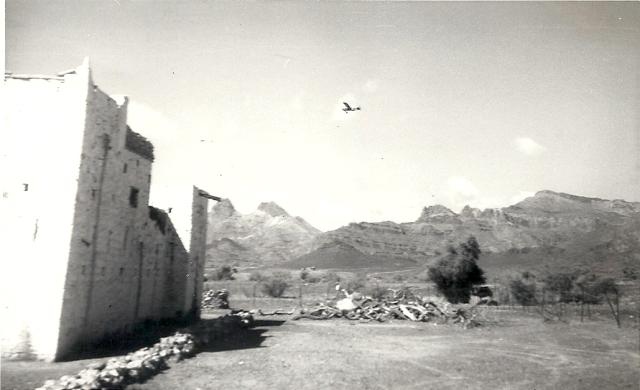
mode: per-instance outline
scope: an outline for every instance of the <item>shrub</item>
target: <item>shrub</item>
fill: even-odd
[[[282,296],[289,286],[288,282],[281,278],[273,277],[273,278],[263,283],[262,288],[262,292],[267,295],[271,297],[275,297],[277,298]]]
[[[573,293],[574,288],[573,284],[575,279],[575,275],[567,273],[550,273],[543,278],[546,290],[556,295],[559,302],[565,303],[574,301],[575,297]]]
[[[526,281],[526,277],[522,279],[515,279],[511,281],[509,285],[511,293],[516,302],[523,306],[535,305],[537,303],[536,296],[536,287],[535,283],[530,283]]]
[[[234,276],[233,275],[234,271],[230,266],[226,265],[219,268],[215,269],[212,275],[210,275],[213,281],[214,280],[234,280]]]
[[[365,295],[372,297],[373,299],[380,300],[389,294],[389,290],[376,284],[375,286],[371,286],[365,290]]]
[[[619,303],[621,294],[620,290],[616,284],[615,280],[611,278],[604,278],[597,281],[594,286],[593,291],[599,295],[604,296],[619,329],[621,327]]]
[[[600,287],[601,279],[596,276],[595,274],[585,273],[576,278],[574,282],[575,290],[573,293],[576,301],[585,304],[601,304],[602,296],[600,292],[601,286]]]
[[[336,283],[340,282],[341,278],[339,276],[336,272],[331,271],[326,273],[325,273],[322,278],[323,281]]]
[[[348,280],[342,287],[350,293],[354,293],[353,292],[362,290],[366,285],[366,279],[364,275],[360,275]]]
[[[622,271],[624,278],[630,280],[638,280],[638,273],[637,269],[629,267],[625,267]]]
[[[306,268],[303,268],[300,272],[300,278],[301,280],[306,281],[309,276],[310,273],[309,272]]]
[[[250,273],[249,280],[251,281],[255,281],[260,282],[265,280],[266,278],[261,272],[257,271],[253,271]]]
[[[449,255],[439,260],[435,266],[430,267],[428,271],[430,280],[435,284],[439,292],[444,295],[449,302],[454,303],[468,303],[471,295],[471,290],[474,285],[481,284],[485,282],[484,272],[476,263],[481,252],[477,240],[472,236],[465,242],[461,243],[458,249],[451,247],[449,249]]]
[[[311,275],[306,278],[306,282],[309,283],[316,283],[320,282],[321,279],[317,276]]]

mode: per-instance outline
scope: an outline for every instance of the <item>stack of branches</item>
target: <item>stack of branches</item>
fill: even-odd
[[[210,290],[203,291],[202,298],[202,308],[221,309],[228,309],[229,307],[228,296],[229,298],[229,291],[225,289],[217,290]]]
[[[388,289],[386,293],[376,298],[369,296],[362,296],[358,294],[349,294],[345,292],[346,298],[317,304],[309,309],[301,309],[300,314],[292,319],[296,320],[302,318],[321,320],[336,318],[343,318],[351,320],[370,321],[377,321],[382,322],[395,319],[423,322],[455,323],[467,328],[476,326],[480,324],[475,306],[454,306],[448,303],[444,303],[425,297],[421,297],[415,294],[410,289],[406,288],[399,290]]]

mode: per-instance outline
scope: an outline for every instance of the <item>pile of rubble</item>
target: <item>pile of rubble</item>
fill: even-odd
[[[57,380],[47,380],[42,387],[35,390],[55,390],[78,389],[87,390],[94,389],[98,390],[107,389],[124,389],[127,385],[141,382],[155,375],[162,370],[169,368],[170,364],[195,355],[197,349],[217,339],[221,339],[230,334],[240,329],[250,327],[253,323],[253,318],[249,312],[242,311],[235,314],[227,315],[208,322],[206,328],[196,324],[189,330],[193,333],[182,333],[178,332],[172,336],[161,338],[159,342],[150,347],[146,347],[121,357],[109,359],[107,362],[93,363],[76,375],[66,375]]]
[[[229,296],[229,291],[225,289],[219,290],[207,290],[203,292],[202,297],[202,308],[219,309],[229,309],[229,304],[228,300]]]
[[[178,361],[195,354],[195,340],[191,334],[179,332],[172,336],[162,338],[150,348],[146,347],[118,358],[113,358],[105,362],[92,364],[74,376],[70,375],[63,376],[58,380],[49,380],[36,390],[71,389],[120,389],[131,383],[140,382],[167,368],[170,359]]]
[[[345,318],[350,320],[377,321],[382,322],[395,319],[425,322],[434,321],[442,323],[455,323],[467,328],[480,325],[474,306],[456,306],[429,298],[417,296],[407,289],[403,289],[398,291],[390,290],[382,296],[375,298],[357,293],[350,294],[343,290],[347,298],[317,304],[312,308],[300,310],[300,314],[292,319],[296,320],[302,318],[321,320],[336,318]]]

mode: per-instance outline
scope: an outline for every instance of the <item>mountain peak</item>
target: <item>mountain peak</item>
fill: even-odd
[[[444,206],[440,205],[434,205],[432,206],[424,207],[420,216],[416,222],[423,222],[435,218],[447,218],[456,217],[457,215],[456,213]]]
[[[215,204],[212,209],[212,213],[217,216],[223,218],[227,218],[231,216],[236,213],[236,211],[231,201],[225,198]]]
[[[258,206],[258,210],[262,211],[274,217],[281,216],[289,216],[289,214],[281,207],[274,202],[263,202]]]

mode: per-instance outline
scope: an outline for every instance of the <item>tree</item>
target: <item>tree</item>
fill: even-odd
[[[545,289],[550,292],[556,295],[558,302],[565,303],[571,302],[575,300],[575,297],[573,293],[574,288],[573,284],[575,279],[575,275],[568,273],[550,273],[544,277],[543,281],[545,284]]]
[[[574,293],[575,299],[580,303],[581,323],[584,319],[584,310],[586,304],[589,317],[590,317],[590,305],[600,303],[601,297],[598,291],[597,291],[599,280],[597,276],[585,270],[581,275],[578,276],[574,282],[574,285],[577,291]]]
[[[604,296],[610,308],[612,314],[619,328],[621,327],[619,307],[620,290],[616,284],[614,279],[610,278],[605,278],[599,280],[594,286],[594,292],[599,295]]]
[[[471,236],[464,242],[460,244],[458,249],[450,247],[448,255],[437,262],[435,266],[429,268],[428,273],[430,279],[436,286],[439,292],[443,294],[450,303],[468,303],[471,295],[472,286],[485,283],[484,271],[476,264],[481,252],[479,245],[475,237]]]
[[[278,298],[282,296],[286,290],[290,287],[289,283],[281,276],[274,276],[268,280],[263,283],[262,288],[263,293],[264,293],[270,297],[274,297]]]
[[[235,271],[232,267],[228,265],[225,265],[221,267],[216,269],[211,276],[213,280],[234,280],[234,276],[233,275]]]
[[[537,304],[536,293],[536,285],[528,273],[523,273],[521,278],[511,280],[509,284],[510,290],[513,297],[520,305],[524,307]]]

